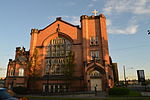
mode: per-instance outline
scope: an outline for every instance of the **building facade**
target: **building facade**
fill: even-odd
[[[16,47],[15,58],[14,60],[10,59],[9,60],[7,68],[6,80],[5,78],[6,81],[5,84],[7,88],[12,89],[14,87],[21,86],[25,87],[27,86],[26,79],[27,75],[28,77],[27,72],[27,63],[29,60],[28,61],[29,57],[29,51],[26,51],[24,47],[20,48],[22,47]]]
[[[97,16],[91,15],[93,16],[82,15],[80,19],[81,27],[73,25],[67,22],[62,20],[61,17],[56,18],[56,21],[41,30],[35,29],[31,30],[30,50],[26,52],[24,48],[16,48],[16,55],[15,60],[9,60],[7,72],[6,82],[6,86],[10,88],[13,87],[20,86],[29,87],[28,82],[29,77],[32,77],[30,84],[34,82],[34,86],[29,86],[36,90],[46,92],[59,92],[64,91],[62,92],[69,91],[95,91],[95,89],[98,91],[105,91],[109,88],[111,88],[114,86],[114,82],[113,71],[110,63],[110,59],[108,47],[108,42],[106,26],[106,20],[105,15],[101,14]]]

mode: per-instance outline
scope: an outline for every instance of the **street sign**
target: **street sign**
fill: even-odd
[[[138,80],[138,82],[145,82],[145,79],[144,70],[137,70]]]

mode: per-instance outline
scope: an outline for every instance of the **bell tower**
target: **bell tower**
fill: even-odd
[[[108,64],[110,64],[109,57],[108,44],[108,40],[106,28],[106,19],[104,15],[102,14],[101,14],[97,16],[91,15],[93,16],[82,15],[81,18],[81,26],[82,30],[83,44],[83,52],[84,52],[83,56],[83,60],[85,61],[89,61],[90,59],[90,50],[94,50],[99,49],[100,51],[99,55],[102,60],[106,60],[104,61]]]
[[[85,74],[87,74],[89,75],[85,75],[85,80],[87,84],[87,87],[91,89],[88,90],[92,90],[92,86],[93,88],[96,86],[101,89],[98,90],[102,90],[106,87],[106,83],[109,87],[112,87],[113,85],[113,78],[109,78],[112,77],[113,77],[112,71],[110,65],[109,53],[108,46],[108,40],[106,26],[106,18],[103,14],[97,15],[96,16],[97,12],[95,9],[92,13],[94,13],[95,14],[91,16],[83,15],[81,17],[81,24],[82,34],[83,52],[83,62],[85,62]],[[103,85],[98,87],[97,83],[98,81],[94,79],[91,79],[91,74],[95,72],[99,73],[99,79],[101,79],[101,81],[99,84]],[[94,80],[95,82],[91,81]]]

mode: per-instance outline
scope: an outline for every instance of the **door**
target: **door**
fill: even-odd
[[[92,78],[91,81],[91,91],[102,91],[102,80],[98,78]]]

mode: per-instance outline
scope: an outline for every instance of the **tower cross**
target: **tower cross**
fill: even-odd
[[[96,16],[96,15],[98,12],[99,11],[95,10],[91,12]]]

